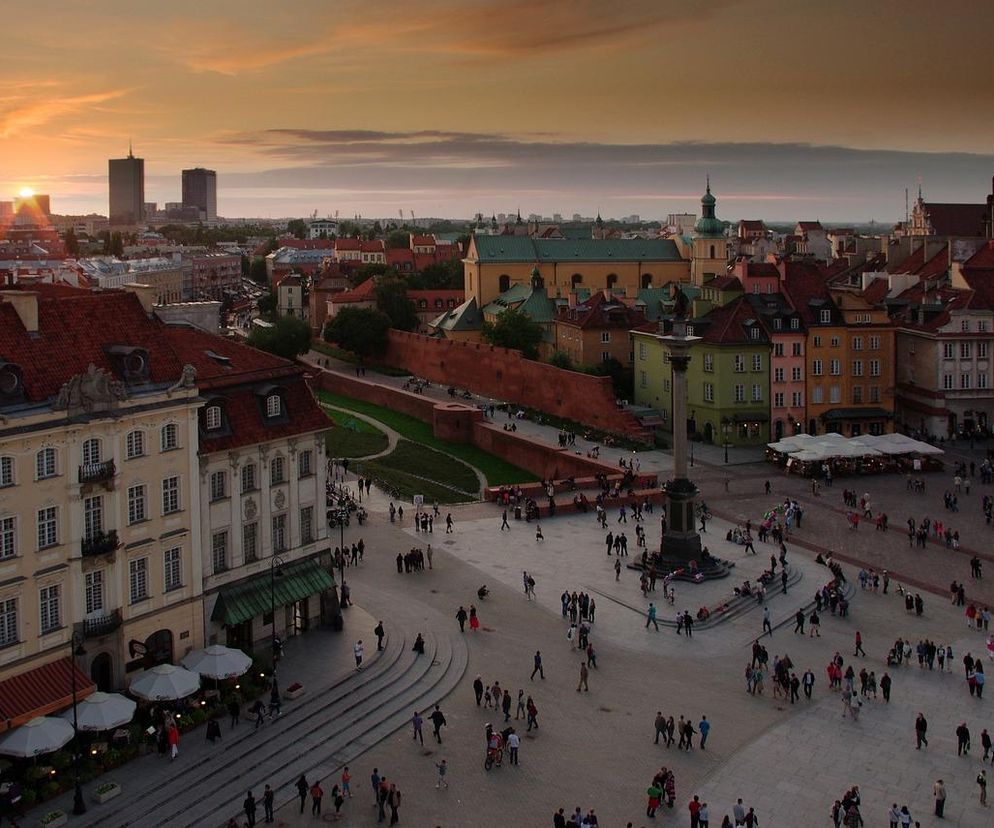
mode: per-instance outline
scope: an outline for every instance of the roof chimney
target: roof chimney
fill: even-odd
[[[38,292],[14,290],[12,291],[0,291],[0,296],[13,305],[15,310],[28,333],[37,333],[39,329]]]
[[[128,283],[121,286],[125,291],[130,292],[136,295],[141,303],[144,310],[150,317],[153,313],[153,309],[157,302],[157,288],[153,285],[147,285],[136,283]]]

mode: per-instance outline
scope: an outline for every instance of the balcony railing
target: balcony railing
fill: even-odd
[[[120,544],[116,530],[105,531],[97,532],[82,540],[81,551],[84,557],[106,554],[114,552]]]
[[[85,464],[79,466],[79,483],[82,484],[103,482],[112,479],[116,472],[114,460],[103,461],[105,462]]]
[[[97,637],[109,634],[122,625],[122,615],[120,609],[116,609],[109,613],[99,616],[85,619],[83,623],[83,628],[84,636],[88,638]]]

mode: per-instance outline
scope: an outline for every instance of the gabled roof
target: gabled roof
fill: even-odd
[[[352,290],[344,291],[331,299],[336,304],[344,304],[366,302],[370,302],[375,300],[375,293],[376,281],[374,277],[369,277]]]
[[[647,320],[641,309],[630,306],[616,299],[608,299],[602,291],[598,291],[582,302],[572,307],[561,307],[557,309],[556,320],[557,324],[563,324],[582,329],[615,328],[632,329],[646,324]]]
[[[682,261],[679,251],[674,241],[662,239],[541,239],[524,236],[474,236],[476,251],[481,262],[548,262],[673,261]]]
[[[823,230],[823,228],[820,221],[799,221],[797,224],[797,228],[804,232]]]
[[[765,230],[765,223],[761,220],[749,220],[741,219],[739,223],[739,227],[748,230]]]
[[[986,227],[985,223],[988,207],[983,204],[941,203],[923,202],[922,207],[932,227],[934,235],[943,236],[964,236],[981,237],[986,235]]]
[[[556,314],[556,303],[549,297],[544,288],[536,288],[529,284],[515,284],[509,290],[501,294],[483,308],[484,315],[498,315],[509,308],[514,308],[527,315],[535,322],[544,323],[552,322]]]
[[[798,312],[806,325],[820,324],[820,310],[828,310],[832,311],[832,324],[842,324],[842,318],[831,297],[828,285],[828,279],[831,274],[824,268],[814,262],[800,262],[789,260],[784,262],[785,273],[782,285],[784,291],[793,306]]]
[[[444,313],[432,320],[430,326],[443,331],[475,331],[480,329],[483,319],[476,302],[475,297],[471,297],[461,305]]]
[[[740,281],[736,276],[728,275],[724,275],[715,278],[705,284],[703,287],[726,291],[731,290],[736,290],[740,291],[743,289]]]
[[[755,344],[768,343],[769,339],[763,327],[757,320],[755,311],[745,297],[739,297],[726,305],[716,308],[699,320],[694,320],[693,324],[696,334],[700,323],[704,323],[704,328],[700,333],[704,342],[712,344]],[[760,339],[753,339],[749,332],[754,326],[760,330]]]
[[[410,242],[411,246],[435,246],[436,241],[433,235],[421,235],[419,234],[410,236]]]
[[[972,271],[978,272],[985,271],[994,271],[994,240],[989,240],[986,244],[981,246],[972,257],[963,263],[962,268],[963,272]]]

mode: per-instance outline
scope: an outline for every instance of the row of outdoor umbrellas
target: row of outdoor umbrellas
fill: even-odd
[[[242,651],[218,645],[212,645],[203,650],[191,652],[183,660],[184,667],[167,664],[159,665],[146,671],[131,684],[129,691],[132,695],[151,701],[177,700],[193,694],[200,688],[201,677],[224,679],[243,675],[251,667],[251,658]],[[24,758],[58,750],[72,739],[74,711],[70,709],[55,717],[37,717],[16,728],[0,739],[0,754]],[[85,731],[107,731],[132,721],[136,705],[135,701],[116,693],[95,692],[74,706],[79,729]]]

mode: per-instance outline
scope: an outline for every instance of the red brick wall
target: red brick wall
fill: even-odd
[[[428,423],[433,423],[433,410],[437,401],[431,398],[403,391],[389,386],[379,385],[372,381],[320,370],[312,381],[315,386],[324,390],[376,404],[411,416]],[[314,369],[309,364],[308,369]]]
[[[647,439],[644,430],[633,415],[617,408],[610,379],[560,369],[548,364],[525,359],[520,352],[481,343],[452,341],[392,330],[387,350],[382,359],[385,364],[404,369],[438,383],[468,388],[476,394],[497,400],[515,403],[611,432]]]
[[[537,441],[515,432],[507,432],[499,425],[476,422],[473,431],[473,442],[478,448],[500,457],[513,464],[530,471],[543,479],[590,476],[601,473],[614,474],[618,469],[607,463],[590,459],[566,449],[559,449]]]

